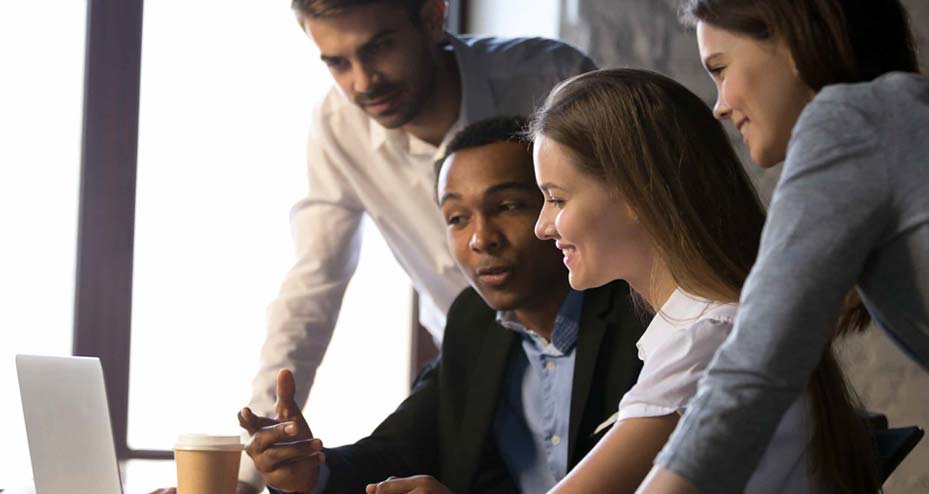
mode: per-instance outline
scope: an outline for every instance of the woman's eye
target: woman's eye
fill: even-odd
[[[559,199],[555,198],[551,198],[546,200],[546,202],[553,205],[554,206],[559,208],[563,206],[564,202],[564,200]]]

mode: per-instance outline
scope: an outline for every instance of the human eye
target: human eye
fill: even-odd
[[[343,58],[328,58],[324,60],[324,62],[328,69],[333,72],[341,72],[347,70],[349,65],[347,60]]]
[[[393,42],[391,38],[381,38],[373,42],[365,47],[362,55],[364,58],[369,60],[376,57],[391,47]]]
[[[504,202],[499,205],[498,208],[499,211],[504,212],[516,211],[523,208],[523,204],[519,202],[512,201],[510,202]]]
[[[446,224],[448,228],[456,228],[460,227],[464,225],[466,221],[466,217],[461,214],[451,214],[446,216]]]
[[[713,79],[721,79],[726,67],[722,65],[707,67],[707,70]]]
[[[373,44],[372,48],[371,46],[372,51],[377,51],[386,49],[391,47],[392,43],[393,42],[391,38],[382,38]]]
[[[563,207],[565,202],[564,200],[559,198],[553,197],[548,197],[550,198],[546,198],[546,202],[559,209]]]

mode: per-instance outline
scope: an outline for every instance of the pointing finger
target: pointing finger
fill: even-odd
[[[300,408],[295,401],[295,380],[292,371],[288,369],[283,369],[278,373],[277,380],[277,395],[276,412],[279,419],[286,420],[291,420],[300,414]]]

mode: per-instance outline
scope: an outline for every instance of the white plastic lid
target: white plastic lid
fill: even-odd
[[[239,435],[227,435],[197,434],[189,433],[179,435],[173,449],[179,450],[216,451],[241,451],[243,446]]]

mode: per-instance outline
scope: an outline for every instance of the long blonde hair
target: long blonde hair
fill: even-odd
[[[555,88],[531,120],[529,134],[546,136],[569,149],[581,171],[606,182],[628,203],[651,238],[660,261],[680,288],[699,297],[722,302],[737,302],[742,286],[756,258],[766,214],[721,125],[704,102],[680,84],[658,73],[632,69],[609,69],[586,73],[567,80]],[[855,411],[853,399],[829,346],[810,380],[810,391],[814,421],[813,466],[835,491],[853,493],[875,492],[877,488],[875,465],[869,439]]]

